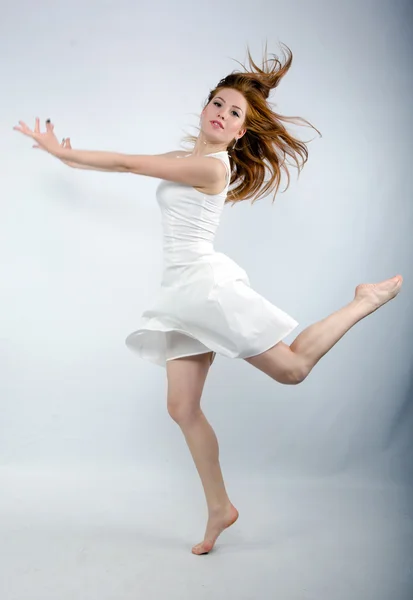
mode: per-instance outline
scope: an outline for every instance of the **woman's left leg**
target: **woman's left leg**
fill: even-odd
[[[354,299],[347,305],[321,321],[310,326],[300,333],[293,343],[289,346],[281,342],[262,354],[244,359],[280,383],[289,384],[297,384],[303,381],[322,357],[338,342],[351,327],[395,297],[400,290],[403,278],[399,275],[378,284],[362,284],[357,286]]]

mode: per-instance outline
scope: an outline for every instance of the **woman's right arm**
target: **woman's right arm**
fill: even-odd
[[[107,171],[107,172],[111,171],[110,169],[96,168],[69,162],[69,161],[62,160],[63,163],[73,168],[80,169],[88,170],[103,171]]]
[[[111,172],[111,170],[109,169],[95,167],[91,167],[70,162],[71,161],[62,160],[63,163],[73,168],[88,170],[102,171]],[[177,150],[177,151],[168,152],[163,154],[157,156],[176,156],[188,154],[186,152]],[[61,145],[62,147],[71,149],[70,138],[68,138],[63,140]]]
[[[111,169],[98,168],[90,167],[83,165],[64,160],[60,161],[73,168],[88,170],[105,171],[109,172],[110,170]],[[61,145],[62,147],[72,149],[70,142],[70,138],[67,138],[62,141]]]
[[[98,167],[92,167],[80,164],[66,160],[60,159],[63,163],[72,168],[87,170],[114,172],[110,169]],[[188,153],[178,150],[174,151],[165,153],[157,156],[170,156],[168,157],[177,156],[182,156]],[[48,119],[46,122],[46,128],[50,134],[52,132],[56,140],[57,145],[59,145],[59,141],[54,133],[54,125]],[[64,138],[61,143],[60,146],[64,148],[72,149],[70,141],[70,138]]]

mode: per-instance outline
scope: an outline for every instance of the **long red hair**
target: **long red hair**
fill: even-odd
[[[231,161],[231,188],[228,192],[226,203],[235,203],[252,198],[252,203],[274,191],[273,202],[279,189],[283,170],[288,178],[284,191],[289,187],[290,181],[289,166],[298,168],[298,177],[308,158],[307,142],[296,139],[286,128],[283,122],[301,124],[305,124],[321,134],[313,125],[303,118],[283,116],[273,111],[268,98],[272,89],[276,88],[291,66],[293,57],[291,50],[283,44],[283,63],[275,54],[272,59],[267,59],[267,44],[261,68],[255,64],[248,48],[249,70],[243,65],[243,72],[235,71],[223,78],[209,94],[205,106],[209,104],[222,89],[229,88],[235,89],[242,93],[248,103],[244,125],[247,130],[243,137],[238,140],[233,150],[234,140],[229,144],[228,149]],[[193,136],[186,136],[184,140],[195,143],[197,138]],[[264,180],[267,169],[270,174],[269,179]],[[292,159],[292,163],[288,163],[288,158]]]

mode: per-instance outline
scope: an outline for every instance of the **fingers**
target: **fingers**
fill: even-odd
[[[19,126],[13,127],[13,130],[18,131],[22,133],[27,136],[31,137],[36,140],[48,133],[54,133],[54,124],[51,123],[50,119],[46,120],[46,134],[42,134],[40,130],[40,119],[36,116],[34,130],[32,131],[25,122],[19,120]],[[70,148],[70,144],[65,146]]]
[[[40,119],[36,116],[34,130],[32,131],[25,122],[21,121],[19,121],[19,123],[20,127],[14,127],[13,129],[29,135],[33,133],[39,134],[41,133],[40,128]],[[51,120],[47,120],[46,123],[46,130],[49,131],[53,132],[54,128],[54,125],[49,121]]]
[[[20,127],[18,126],[16,126],[12,129],[19,131],[20,131],[27,134],[30,130],[26,124],[22,121],[19,121]]]
[[[35,132],[31,131],[31,130],[27,125],[27,124],[22,121],[19,121],[19,125],[21,126],[15,126],[13,129],[22,133],[25,135],[32,137],[34,137],[33,136]]]

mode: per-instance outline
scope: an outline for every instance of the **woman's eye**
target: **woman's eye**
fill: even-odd
[[[215,101],[214,100],[214,105],[218,105],[220,108],[221,104],[219,102]],[[239,114],[235,111],[231,111],[234,113],[235,113],[236,116],[239,117]]]

